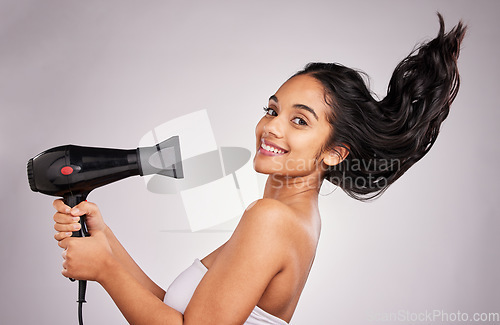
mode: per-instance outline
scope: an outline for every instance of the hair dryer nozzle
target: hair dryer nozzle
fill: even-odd
[[[158,174],[175,178],[183,178],[182,158],[181,158],[179,138],[178,136],[174,136],[162,142],[150,147],[138,147],[141,176],[153,174]]]

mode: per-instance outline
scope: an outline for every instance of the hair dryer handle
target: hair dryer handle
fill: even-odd
[[[71,207],[73,207],[77,205],[81,202],[86,200],[88,193],[83,194],[65,195],[63,199],[65,204]],[[90,236],[90,235],[87,228],[86,221],[86,215],[82,215],[79,222],[81,226],[80,230],[76,231],[73,231],[72,237],[86,237]]]

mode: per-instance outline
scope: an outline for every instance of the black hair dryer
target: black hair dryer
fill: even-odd
[[[86,199],[89,192],[98,187],[135,175],[142,175],[159,174],[175,178],[183,178],[182,163],[178,136],[174,136],[154,146],[128,150],[77,146],[73,145],[60,146],[46,150],[28,161],[27,166],[28,179],[31,190],[53,196],[63,197],[64,201],[68,206],[73,207]],[[85,302],[85,295],[86,281],[80,281],[79,290],[79,299],[80,307],[79,312],[80,324],[83,324],[81,313],[81,304]],[[84,216],[80,218],[81,230],[73,232],[73,237],[84,237],[89,236]]]
[[[182,163],[178,136],[174,136],[154,146],[128,150],[77,146],[73,145],[60,146],[46,150],[28,161],[27,168],[28,179],[31,190],[53,196],[63,197],[64,201],[68,206],[72,207],[85,200],[91,190],[125,178],[136,175],[142,175],[159,174],[175,178],[183,178]],[[82,225],[81,230],[72,233],[76,237],[84,237],[88,235],[84,216],[80,221]]]

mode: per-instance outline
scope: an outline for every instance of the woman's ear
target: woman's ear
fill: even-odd
[[[337,165],[340,163],[348,156],[349,152],[348,148],[344,146],[338,146],[334,148],[327,151],[324,156],[323,160],[326,165],[331,166]]]

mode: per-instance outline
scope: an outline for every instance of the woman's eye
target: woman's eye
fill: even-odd
[[[265,107],[263,108],[267,115],[276,116],[278,115],[276,111],[273,109],[269,107]]]
[[[308,125],[306,121],[304,119],[297,117],[293,119],[292,122],[298,125],[306,126]]]

